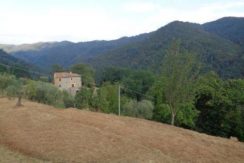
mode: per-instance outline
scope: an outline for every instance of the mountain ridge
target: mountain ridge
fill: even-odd
[[[149,69],[154,71],[159,68],[165,54],[172,40],[176,39],[180,39],[182,43],[182,48],[190,52],[195,53],[212,69],[225,78],[240,77],[244,77],[244,69],[243,71],[244,64],[243,47],[242,43],[238,43],[238,39],[244,37],[242,25],[244,22],[244,18],[226,17],[214,21],[203,24],[192,23],[188,22],[174,21],[162,27],[155,31],[131,37],[123,37],[119,39],[107,41],[101,40],[74,43],[67,41],[51,43],[50,44],[46,43],[33,45],[35,50],[16,50],[11,52],[11,55],[24,60],[40,67],[43,67],[48,70],[54,64],[58,64],[66,68],[74,64],[81,63],[89,63],[98,70],[105,67],[115,66],[119,66],[138,69]],[[214,29],[219,24],[234,21],[233,26],[226,37],[223,33],[225,31],[223,27],[219,34]],[[232,38],[233,32],[232,30],[239,31],[240,36]],[[27,47],[22,45],[25,49]],[[35,49],[37,46],[39,49]]]

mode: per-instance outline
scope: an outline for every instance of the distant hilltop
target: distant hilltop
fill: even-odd
[[[16,45],[0,45],[0,47],[13,56],[17,58],[39,67],[46,71],[50,71],[52,64],[58,64],[64,67],[69,67],[74,64],[80,63],[84,63],[92,65],[98,71],[105,67],[123,67],[137,69],[150,69],[157,73],[169,46],[173,39],[177,39],[181,40],[182,49],[189,51],[199,56],[204,64],[210,69],[216,71],[222,78],[229,78],[244,77],[244,59],[243,55],[244,47],[244,17],[225,17],[214,21],[203,24],[199,24],[187,22],[175,21],[164,26],[155,31],[132,37],[123,37],[119,39],[110,41],[99,41],[81,42],[75,43],[66,41],[60,42],[53,42],[30,44]]]

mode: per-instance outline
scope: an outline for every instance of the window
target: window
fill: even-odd
[[[58,86],[61,87],[61,85]]]
[[[72,76],[71,79],[72,81]]]
[[[74,87],[74,84],[72,84],[72,87]]]
[[[61,78],[59,78],[59,81],[61,81]]]

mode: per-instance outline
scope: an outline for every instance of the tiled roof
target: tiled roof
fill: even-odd
[[[57,72],[55,73],[54,74],[54,78],[64,78],[77,77],[81,77],[81,75],[75,73],[69,72]]]

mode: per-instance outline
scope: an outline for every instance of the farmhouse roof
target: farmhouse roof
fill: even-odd
[[[55,72],[54,74],[54,78],[64,78],[77,77],[81,77],[81,75],[75,73],[69,72]]]

